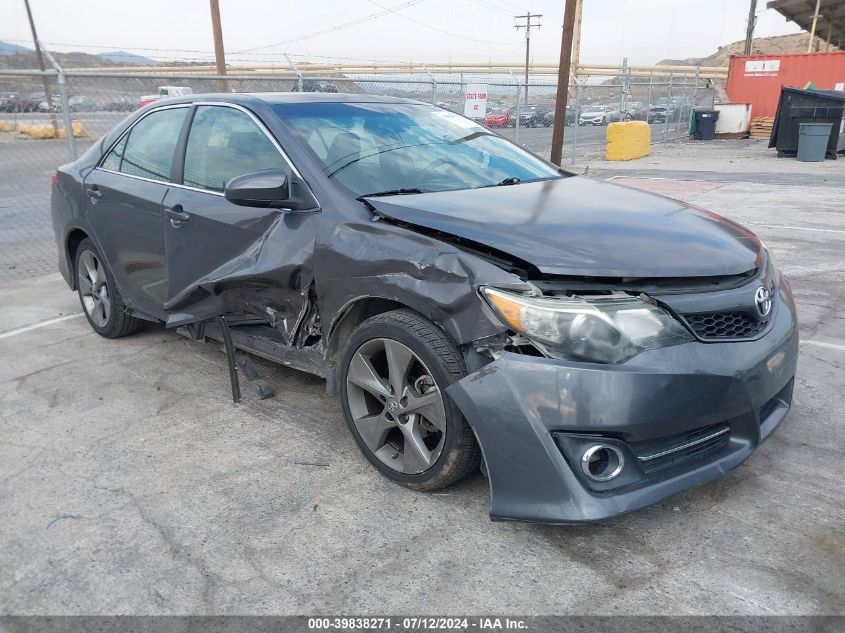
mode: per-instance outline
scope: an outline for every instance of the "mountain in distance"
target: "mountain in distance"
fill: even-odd
[[[0,41],[0,55],[11,55],[23,53],[27,53],[32,52],[32,49],[22,46],[8,42]]]
[[[148,66],[155,65],[159,62],[146,57],[121,50],[122,51],[113,51],[101,53],[98,56],[107,60],[113,62],[123,65],[141,65]]]

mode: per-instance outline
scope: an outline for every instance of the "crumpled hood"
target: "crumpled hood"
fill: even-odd
[[[546,274],[612,277],[691,277],[741,274],[760,265],[762,247],[757,237],[745,228],[718,215],[657,195],[581,177],[567,178],[505,186],[366,199],[379,214],[407,223],[447,233],[486,245],[530,263]]]

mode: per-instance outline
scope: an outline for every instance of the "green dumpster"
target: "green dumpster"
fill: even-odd
[[[832,123],[800,123],[799,132],[799,138],[797,154],[797,160],[807,162],[817,162],[824,161],[826,156],[829,141],[832,129]]]

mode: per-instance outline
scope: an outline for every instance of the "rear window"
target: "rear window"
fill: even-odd
[[[141,119],[121,141],[113,148],[102,162],[101,167],[126,174],[164,182],[169,182],[174,153],[181,129],[188,111],[186,106],[155,111]]]

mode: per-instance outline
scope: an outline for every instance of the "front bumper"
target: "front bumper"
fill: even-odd
[[[793,299],[787,283],[782,279],[778,287],[779,305],[768,333],[756,341],[716,343],[695,342],[644,352],[622,365],[606,365],[572,362],[508,353],[447,388],[474,431],[484,454],[491,490],[491,519],[560,523],[594,522],[637,509],[713,479],[742,463],[784,418],[790,406],[798,351],[798,333]],[[579,470],[565,440],[580,441],[591,436],[613,443],[626,452],[626,477],[620,476],[617,488],[592,483]],[[647,474],[635,446],[660,446],[660,441],[726,425],[729,430],[717,447]]]

